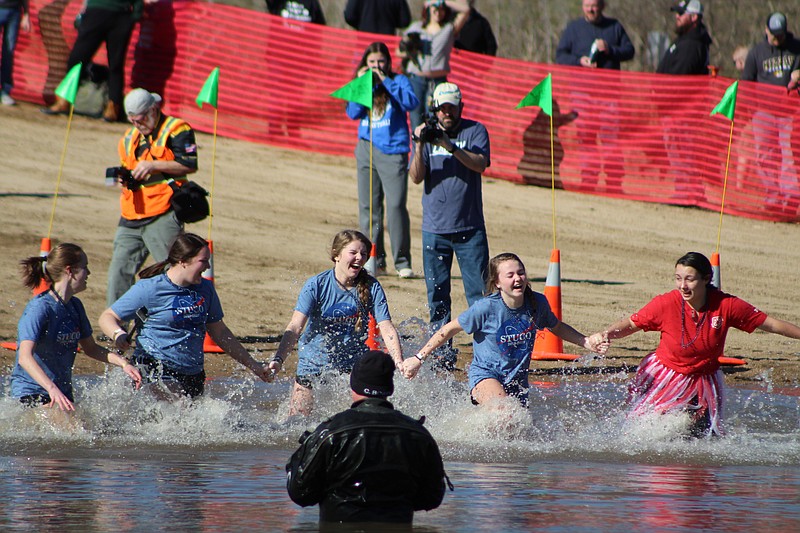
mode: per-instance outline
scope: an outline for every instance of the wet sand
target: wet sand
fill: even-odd
[[[206,220],[186,228],[214,241],[215,281],[230,328],[239,336],[251,338],[247,345],[268,360],[277,345],[273,342],[288,322],[300,287],[308,277],[332,266],[326,251],[335,232],[358,224],[354,159],[281,149],[222,138],[217,140],[212,226]],[[587,335],[640,308],[654,295],[671,290],[674,260],[692,249],[709,255],[716,250],[720,213],[556,191],[556,246],[561,252],[563,319]],[[35,106],[24,104],[2,110],[3,169],[0,184],[1,268],[7,280],[0,287],[0,340],[14,340],[17,321],[30,294],[20,283],[16,265],[21,258],[38,254],[40,242],[48,231],[68,118],[43,116]],[[88,251],[91,273],[88,290],[80,295],[94,326],[105,305],[106,272],[119,211],[117,190],[104,187],[104,168],[117,165],[116,145],[126,126],[77,117],[73,118],[52,228],[52,242],[73,241]],[[775,317],[800,324],[800,251],[797,226],[724,216],[720,242],[723,289],[741,297]],[[535,290],[542,290],[554,241],[551,190],[484,178],[484,206],[491,255],[511,250],[522,257]],[[800,381],[800,341],[760,332],[749,335],[735,330],[729,334],[726,355],[745,358],[747,366],[726,368],[730,384],[796,386]],[[587,363],[533,362],[534,380],[593,379],[610,374],[624,380],[643,357],[659,343],[657,333],[639,333],[614,343],[606,360]],[[390,264],[390,276],[381,277],[396,325],[414,317],[427,318],[425,283],[423,279],[398,280]],[[421,187],[409,184],[409,208],[411,214],[413,268],[421,273]],[[201,168],[193,179],[210,188],[212,136],[198,135]],[[241,372],[226,356],[208,355],[207,372],[211,376]],[[461,333],[454,341],[461,352],[458,366],[463,369],[471,357],[470,337]],[[103,366],[79,355],[75,373],[100,372]],[[466,308],[460,279],[454,279],[454,314]],[[0,367],[7,376],[14,362],[14,351],[0,350]],[[565,352],[582,353],[578,347],[566,345]],[[286,370],[294,369],[294,355]]]

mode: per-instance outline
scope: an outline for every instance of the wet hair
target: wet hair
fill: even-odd
[[[367,66],[367,59],[370,54],[375,53],[379,53],[386,58],[386,70],[384,74],[390,78],[394,78],[395,75],[392,70],[391,55],[389,50],[386,44],[382,42],[372,42],[365,50],[360,61],[357,66],[354,73],[354,78],[358,76],[358,71],[362,68]],[[381,115],[385,109],[390,97],[389,93],[385,86],[381,83],[376,86],[373,93],[373,109],[377,114]]]
[[[359,317],[355,325],[356,331],[361,331],[365,326],[365,320],[371,308],[371,294],[370,290],[372,286],[376,281],[363,267],[356,278],[355,283],[359,306]],[[351,243],[355,241],[361,242],[365,246],[368,255],[370,253],[372,246],[371,240],[358,230],[347,229],[339,232],[334,236],[331,246],[330,253],[331,260],[335,262],[336,257],[340,255],[343,249]]]
[[[202,250],[208,246],[207,241],[198,235],[191,233],[180,233],[171,246],[166,260],[156,263],[140,271],[139,274],[140,279],[150,278],[160,274],[167,268],[178,264],[182,262],[186,262],[197,256]]]
[[[489,295],[499,291],[497,284],[499,280],[499,266],[506,261],[516,261],[525,270],[525,265],[516,254],[506,252],[495,256],[489,260],[487,271],[488,269],[485,294]],[[533,292],[528,281],[524,293],[525,300],[529,303],[531,309],[535,309],[535,304]]]
[[[713,271],[712,266],[708,258],[700,252],[689,252],[677,260],[675,266],[680,265],[693,268],[700,274],[702,278],[708,279],[707,285],[711,285],[711,280],[713,276]]]
[[[75,267],[86,259],[86,254],[80,246],[70,243],[61,243],[51,250],[46,257],[32,256],[20,261],[20,270],[24,285],[32,290],[39,286],[42,281],[51,284],[60,280],[63,276],[67,267]]]

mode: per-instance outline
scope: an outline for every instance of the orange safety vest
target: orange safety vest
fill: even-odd
[[[134,126],[128,129],[119,143],[118,149],[122,165],[132,171],[140,161],[171,161],[175,159],[174,153],[166,146],[169,137],[191,127],[186,122],[180,119],[166,116],[159,131],[155,137],[150,136],[150,146],[137,158],[136,151],[143,136]],[[123,188],[120,198],[120,204],[122,217],[129,220],[137,220],[161,215],[169,210],[172,190],[168,183],[169,177],[162,174],[157,174],[152,176],[135,191]],[[174,177],[175,182],[180,186],[187,181],[187,177]]]

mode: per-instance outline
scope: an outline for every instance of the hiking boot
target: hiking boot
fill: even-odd
[[[102,119],[107,122],[113,123],[119,121],[119,107],[115,102],[109,101],[106,106],[102,115]]]
[[[56,100],[50,107],[46,107],[40,108],[41,112],[47,115],[52,115],[67,114],[70,109],[70,103],[66,100],[60,96],[56,96]]]

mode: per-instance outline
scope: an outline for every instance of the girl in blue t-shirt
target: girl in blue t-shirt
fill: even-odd
[[[343,230],[334,237],[329,255],[335,267],[312,277],[302,287],[293,314],[269,367],[275,372],[279,371],[295,344],[298,343],[298,366],[290,403],[289,415],[310,414],[314,403],[312,386],[324,373],[332,371],[349,374],[355,361],[368,351],[367,346],[369,315],[374,316],[388,352],[399,369],[403,362],[401,347],[396,329],[391,320],[385,294],[379,282],[363,269],[372,246],[366,235],[354,230]]]
[[[488,295],[475,303],[458,317],[439,329],[418,353],[404,362],[404,373],[410,377],[415,376],[427,356],[461,330],[473,335],[473,359],[468,372],[472,401],[477,404],[484,404],[509,396],[516,396],[523,405],[527,405],[530,358],[537,331],[544,328],[563,339],[591,351],[604,353],[609,345],[599,333],[588,338],[554,316],[546,298],[530,288],[524,265],[516,254],[503,253],[489,260],[486,291]]]
[[[16,361],[11,377],[11,394],[24,404],[31,406],[45,405],[49,407],[56,405],[65,412],[74,410],[74,397],[72,383],[72,371],[78,347],[88,356],[101,362],[117,365],[133,380],[137,388],[141,383],[141,377],[137,369],[125,359],[96,344],[85,310],[80,300],[73,295],[86,290],[89,273],[88,259],[81,247],[70,243],[58,244],[46,257],[34,256],[20,262],[24,285],[34,290],[44,282],[49,285],[48,289],[29,301],[18,324],[18,333]]]
[[[202,278],[203,272],[209,268],[211,254],[206,240],[194,234],[184,233],[178,236],[170,249],[167,259],[142,270],[139,274],[141,279],[100,316],[99,323],[105,334],[112,339],[116,348],[123,351],[130,347],[130,339],[122,324],[143,313],[145,317],[137,336],[133,360],[143,370],[147,383],[161,383],[171,392],[188,396],[193,398],[203,394],[205,378],[204,365],[204,342],[206,333],[232,358],[249,369],[264,381],[271,381],[272,375],[268,368],[254,359],[223,322],[223,311],[212,281]]]

